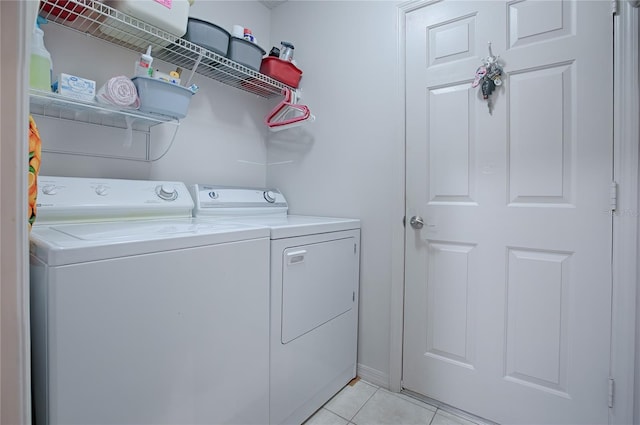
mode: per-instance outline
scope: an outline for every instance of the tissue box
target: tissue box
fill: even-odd
[[[94,101],[96,90],[96,82],[92,80],[87,79],[67,74],[61,73],[58,79],[57,90],[58,93],[63,96],[86,101]]]

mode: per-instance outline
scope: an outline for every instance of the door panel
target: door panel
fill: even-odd
[[[429,202],[474,202],[475,176],[475,163],[474,159],[475,138],[471,131],[475,117],[474,110],[469,107],[475,102],[467,83],[459,85],[453,85],[437,88],[429,91],[429,120],[431,124],[429,128],[430,147],[429,164]],[[451,111],[456,111],[456,115],[459,120],[456,126],[449,125],[449,118]]]
[[[406,144],[407,217],[421,216],[426,223],[420,231],[407,226],[406,244],[403,384],[405,388],[500,423],[606,423],[610,340],[611,252],[611,214],[607,203],[612,173],[612,20],[607,1],[441,1],[408,13],[406,24]],[[491,95],[494,106],[491,114],[478,89],[471,86],[476,68],[489,53],[487,41],[503,63],[506,74],[503,85]]]
[[[506,379],[525,384],[532,384],[562,392],[566,394],[567,352],[568,343],[567,338],[568,295],[567,290],[570,255],[566,253],[517,249],[508,249],[507,301],[506,370]]]
[[[576,139],[571,136],[576,132],[572,120],[574,106],[571,101],[575,88],[573,84],[576,63],[547,66],[543,68],[510,74],[509,136],[508,140],[509,156],[509,203],[514,204],[550,203],[555,204],[572,204],[572,173]]]
[[[472,312],[468,308],[472,303],[473,295],[469,293],[470,289],[469,281],[467,272],[470,261],[474,255],[474,246],[468,244],[431,242],[428,247],[429,257],[429,281],[434,282],[428,289],[427,299],[429,304],[427,310],[427,352],[430,356],[469,367],[473,364],[473,346],[469,344],[473,341]]]

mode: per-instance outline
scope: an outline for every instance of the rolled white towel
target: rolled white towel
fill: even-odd
[[[95,98],[100,102],[121,107],[130,107],[138,109],[140,105],[140,102],[136,88],[132,81],[127,76],[117,76],[109,79],[98,91]]]

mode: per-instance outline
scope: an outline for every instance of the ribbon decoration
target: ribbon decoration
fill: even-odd
[[[503,84],[502,80],[504,73],[503,67],[500,63],[500,57],[493,55],[491,47],[491,42],[488,42],[489,56],[483,58],[483,63],[476,71],[474,80],[472,85],[475,89],[480,84],[483,97],[487,102],[490,114],[492,114],[492,107],[493,107],[490,96],[494,91],[495,89]]]

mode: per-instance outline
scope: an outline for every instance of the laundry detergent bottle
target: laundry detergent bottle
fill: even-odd
[[[52,69],[53,71],[51,55],[44,46],[44,33],[39,24],[47,23],[45,19],[38,16],[34,27],[31,46],[30,69],[30,75],[29,82],[31,88],[51,92]]]

